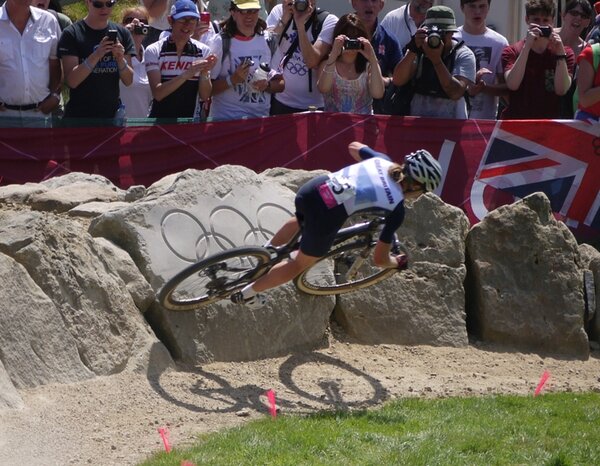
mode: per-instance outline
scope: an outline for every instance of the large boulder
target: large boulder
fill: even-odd
[[[54,382],[65,383],[88,379],[95,375],[85,366],[79,355],[76,340],[70,333],[56,305],[31,278],[25,268],[12,258],[0,253],[0,279],[3,285],[0,289],[1,310],[0,315],[0,355],[5,368],[16,388],[31,387]]]
[[[11,380],[9,375],[5,369],[1,359],[0,360],[0,408],[19,409],[25,407],[23,400]]]
[[[589,346],[584,324],[583,270],[576,240],[566,226],[553,218],[548,198],[542,193],[535,193],[511,205],[501,207],[487,215],[482,221],[471,229],[467,238],[467,251],[469,274],[470,310],[474,332],[485,341],[506,345],[516,349],[549,353],[557,353],[582,358],[589,357]]]
[[[294,192],[241,166],[222,166],[212,170],[189,170],[166,177],[149,187],[145,197],[122,209],[102,214],[91,222],[90,231],[93,235],[105,237],[128,252],[156,292],[170,279],[183,269],[211,255],[234,247],[264,244],[294,212]],[[225,300],[190,312],[167,311],[156,302],[145,315],[176,357],[189,364],[218,360],[225,361],[257,359],[282,354],[297,348],[311,348],[322,344],[334,304],[333,298],[308,296],[297,293],[292,284],[267,292],[271,300],[263,309],[253,311]]]
[[[466,275],[464,245],[469,226],[467,218],[461,210],[444,203],[440,198],[432,194],[426,194],[413,203],[407,203],[405,221],[397,233],[408,253],[410,260],[409,270],[397,274],[371,287],[340,296],[336,308],[335,317],[349,335],[358,341],[368,344],[390,343],[411,345],[416,344],[443,345],[460,347],[468,344],[465,316],[465,298],[463,284]]]
[[[46,212],[1,210],[0,215],[0,251],[13,259],[7,266],[7,283],[15,282],[8,290],[20,298],[0,313],[9,322],[2,326],[6,333],[1,334],[2,359],[14,383],[19,386],[28,386],[59,380],[64,382],[78,380],[95,375],[109,375],[125,370],[143,370],[152,352],[155,363],[159,363],[156,352],[157,339],[137,307],[130,289],[139,289],[140,274],[137,282],[130,275],[135,273],[121,261],[116,267],[117,260],[110,257],[108,244],[101,244],[87,233],[87,227],[67,217]],[[162,369],[173,362],[163,345]],[[137,302],[147,305],[150,300],[138,291]],[[24,358],[30,359],[26,365]]]

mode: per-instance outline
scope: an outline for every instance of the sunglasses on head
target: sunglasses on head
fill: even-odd
[[[146,18],[139,18],[131,17],[127,17],[123,19],[123,24],[126,25],[132,23],[134,19],[138,19],[141,23],[148,24],[148,19]]]
[[[91,2],[93,6],[94,7],[98,9],[105,7],[107,8],[111,8],[116,4],[116,0],[111,0],[103,2],[101,1],[95,0]]]

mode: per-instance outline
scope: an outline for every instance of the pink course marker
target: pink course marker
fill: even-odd
[[[536,388],[534,392],[534,397],[539,395],[550,376],[550,374],[548,371],[544,371]]]
[[[275,392],[271,389],[266,392],[267,397],[269,401],[270,408],[270,412],[272,417],[275,418],[277,414],[275,396]]]
[[[169,437],[169,433],[167,429],[163,427],[159,427],[158,431],[162,439],[166,451],[168,454],[171,450],[171,449],[168,438]]]

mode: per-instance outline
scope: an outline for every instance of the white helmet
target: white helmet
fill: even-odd
[[[442,178],[442,168],[438,161],[434,159],[432,155],[427,151],[422,149],[405,156],[405,172],[415,181],[424,185],[426,191],[434,191],[439,185]]]

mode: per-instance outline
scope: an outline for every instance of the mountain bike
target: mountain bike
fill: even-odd
[[[220,252],[189,266],[177,274],[164,285],[158,294],[159,301],[164,308],[175,311],[188,311],[224,299],[265,274],[275,265],[288,258],[299,249],[301,232],[298,232],[287,244],[277,247],[261,247],[257,246],[239,247]],[[374,218],[344,227],[338,231],[333,244],[328,253],[294,279],[294,283],[299,290],[310,295],[334,295],[346,293],[378,283],[398,271],[398,269],[380,268],[372,263],[372,251],[376,244],[380,230],[386,219],[377,214]],[[392,253],[397,254],[403,249],[396,236],[392,245]]]

